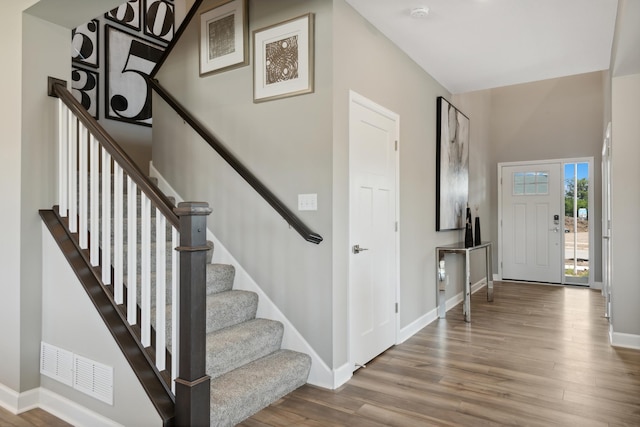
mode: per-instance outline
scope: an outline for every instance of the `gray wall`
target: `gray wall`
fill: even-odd
[[[347,328],[349,236],[348,211],[348,128],[349,122],[348,105],[350,89],[398,114],[400,119],[400,323],[402,328],[417,320],[436,307],[435,273],[435,249],[437,245],[457,242],[461,237],[460,231],[435,232],[435,178],[436,96],[450,97],[449,93],[342,0],[334,0],[334,86],[333,113],[334,121],[333,142],[334,218],[333,277],[334,299],[334,355],[336,367],[347,362]],[[462,289],[458,268],[463,264],[452,259],[447,267],[453,276],[446,296],[453,296]],[[475,122],[471,119],[472,130]]]
[[[229,149],[293,211],[297,212],[297,194],[318,193],[318,210],[298,213],[311,229],[323,236],[324,240],[319,246],[306,242],[279,217],[212,149],[196,136],[159,101],[154,99],[153,164],[185,200],[205,200],[214,210],[208,221],[209,227],[329,365],[332,359],[331,327],[332,311],[331,303],[332,195],[332,67],[331,2],[321,1],[249,1],[250,31],[266,27],[309,12],[315,12],[315,93],[255,104],[252,93],[252,67],[248,66],[213,75],[199,77],[199,14],[188,28],[157,76],[161,84],[227,145]],[[201,11],[211,9],[213,2],[204,2]]]
[[[640,169],[637,164],[640,157],[640,146],[639,142],[640,128],[640,74],[614,77],[612,83],[612,165],[611,191],[612,205],[611,256],[612,316],[613,332],[636,335],[635,343],[637,347],[640,334],[640,312],[637,307],[640,300],[640,288],[634,266],[638,264],[638,241],[640,241],[640,227],[637,219],[640,208],[640,194],[637,190],[637,184],[640,180]]]
[[[594,230],[594,259],[592,263],[595,281],[601,281],[601,188],[601,151],[605,128],[603,124],[604,110],[603,72],[591,73],[487,90],[490,95],[489,109],[491,148],[490,170],[491,178],[490,192],[492,241],[497,242],[498,234],[498,205],[497,164],[501,162],[590,157],[594,157],[592,182],[594,215],[590,216]],[[493,262],[497,267],[497,256]],[[494,251],[497,255],[497,244]]]

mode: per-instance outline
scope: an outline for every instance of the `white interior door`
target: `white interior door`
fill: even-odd
[[[506,279],[556,283],[562,283],[562,237],[564,230],[564,209],[562,205],[562,184],[561,163],[552,163],[528,164],[508,166],[502,166],[502,277]]]
[[[604,141],[602,155],[602,267],[603,293],[605,297],[605,316],[611,319],[611,217],[611,155],[611,140],[610,136],[611,130],[611,123],[609,123]]]
[[[395,343],[396,337],[397,248],[396,227],[396,143],[398,135],[398,116],[353,93],[350,108],[349,148],[350,162],[350,288],[349,298],[350,316],[350,357],[355,369],[377,356]]]

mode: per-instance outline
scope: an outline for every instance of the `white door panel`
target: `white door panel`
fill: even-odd
[[[503,255],[502,276],[507,279],[560,283],[562,279],[562,265],[561,248],[563,227],[560,222],[563,217],[561,191],[561,163],[543,163],[502,167],[502,251]]]
[[[396,335],[396,316],[395,309],[397,280],[395,223],[396,219],[396,157],[395,144],[397,136],[397,119],[368,108],[357,102],[352,102],[350,108],[350,246],[358,245],[361,251],[350,250],[350,338],[351,358],[355,365],[363,365],[394,344]]]

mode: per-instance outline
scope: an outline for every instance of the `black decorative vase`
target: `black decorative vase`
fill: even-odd
[[[473,247],[474,246],[473,237],[472,226],[471,217],[471,213],[470,208],[467,207],[466,216],[465,237],[465,248]]]
[[[480,220],[478,216],[476,216],[475,221],[475,226],[474,230],[475,234],[474,240],[476,245],[478,245],[482,243],[481,237]]]

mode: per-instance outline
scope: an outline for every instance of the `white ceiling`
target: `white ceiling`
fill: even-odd
[[[589,72],[610,69],[610,63],[618,0],[345,0],[357,11],[384,34],[436,80],[452,93],[460,93]],[[425,19],[412,18],[409,13],[414,7],[429,7],[429,13]]]

